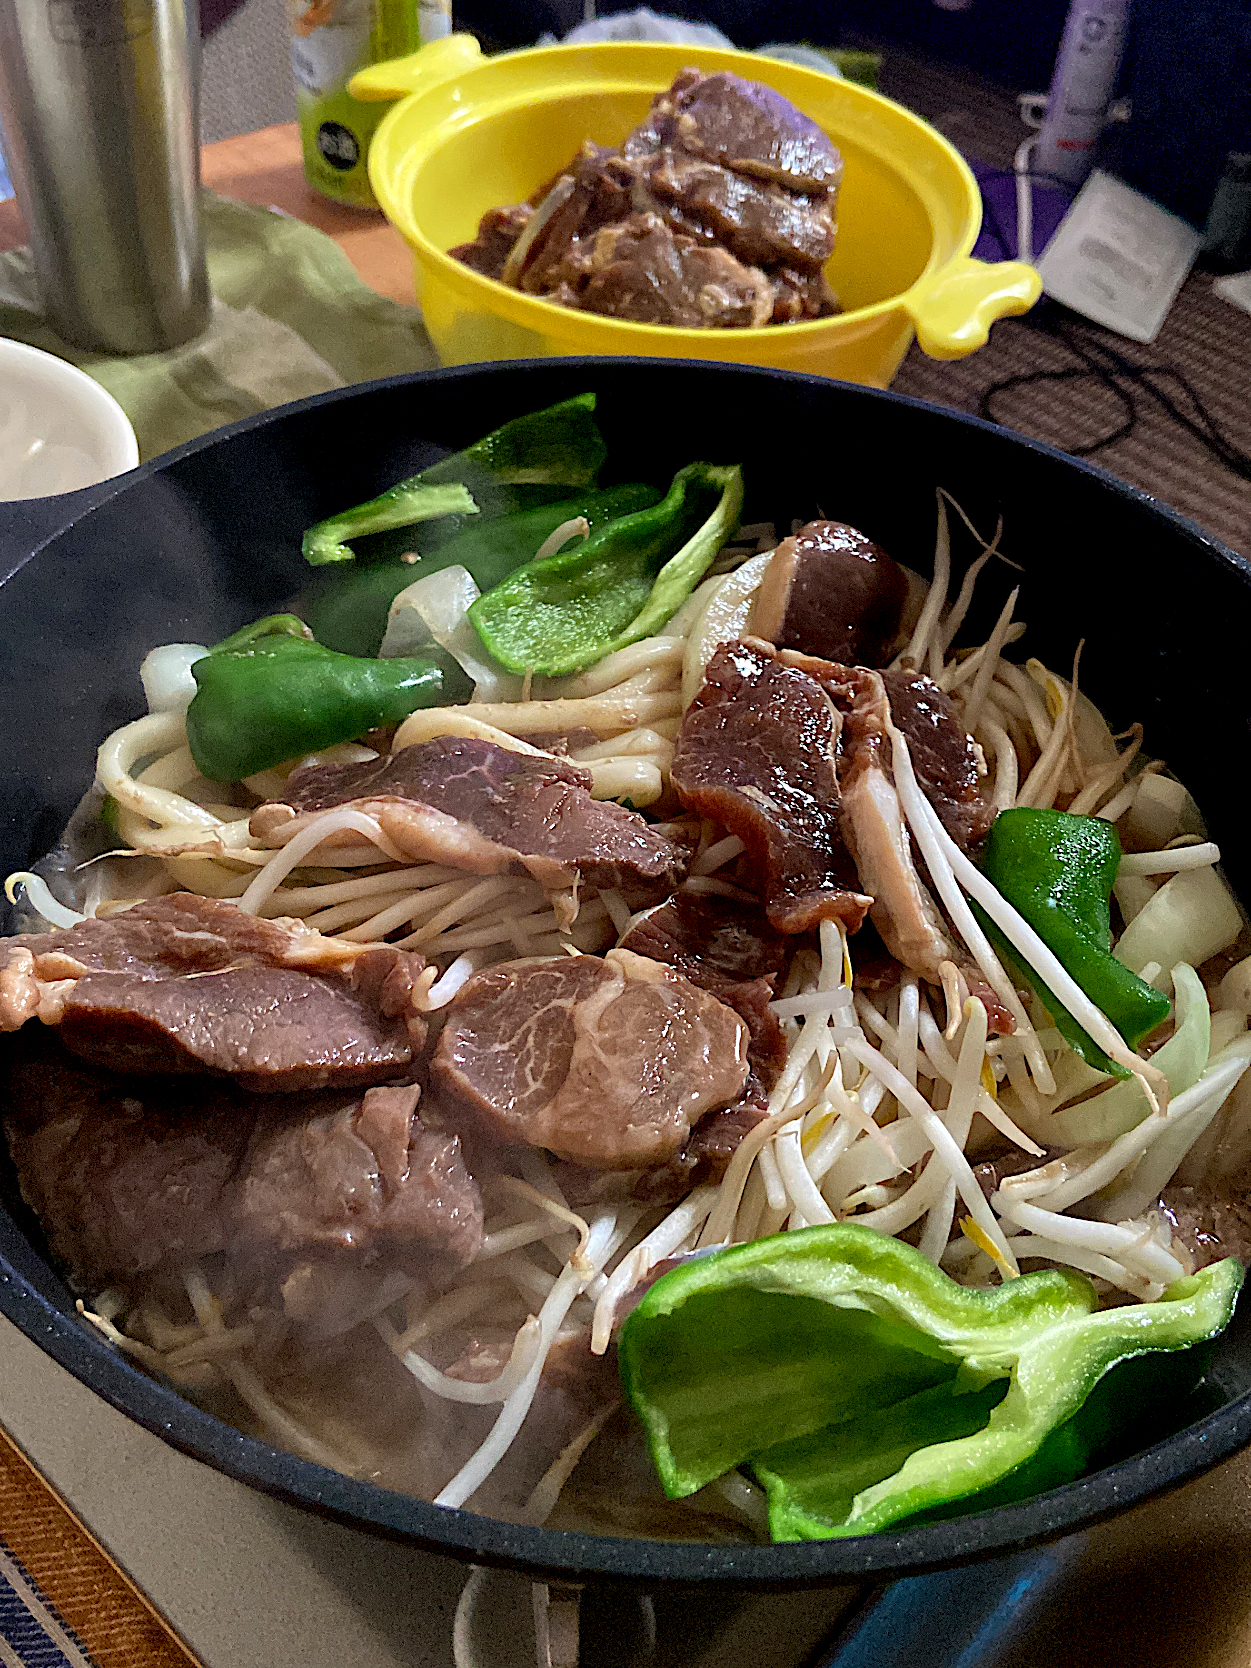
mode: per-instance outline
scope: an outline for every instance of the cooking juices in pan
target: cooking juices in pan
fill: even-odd
[[[297,613],[265,617],[216,645],[159,645],[142,665],[149,713],[103,742],[94,789],[65,844],[20,886],[28,931],[0,944],[6,1130],[23,1190],[93,1324],[123,1351],[233,1422],[327,1465],[452,1505],[527,1521],[698,1539],[825,1538],[986,1508],[1075,1478],[1194,1387],[1242,1280],[1251,957],[1196,806],[1137,729],[1115,738],[1070,669],[1023,660],[1012,569],[941,494],[933,564],[832,519],[789,528],[740,523],[749,461],[695,458],[672,479],[599,487],[606,455],[590,395],[520,420],[306,534],[314,580]],[[999,611],[989,638],[964,629],[975,590]],[[953,537],[979,547],[960,587],[951,585]]]

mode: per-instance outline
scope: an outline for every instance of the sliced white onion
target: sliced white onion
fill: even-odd
[[[204,645],[184,643],[170,643],[152,649],[141,663],[140,674],[149,714],[175,713],[184,714],[198,690],[191,669],[194,664],[208,655],[209,651]]]
[[[447,650],[475,684],[475,698],[480,701],[509,702],[521,700],[523,679],[502,669],[489,655],[467,615],[481,591],[465,566],[454,564],[416,581],[397,594],[388,612],[387,627],[379,653],[380,658],[391,658],[414,653],[433,642]]]

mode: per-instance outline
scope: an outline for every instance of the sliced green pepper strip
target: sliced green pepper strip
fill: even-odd
[[[1051,810],[1016,808],[1001,812],[992,824],[980,861],[987,878],[1033,928],[1132,1049],[1169,1016],[1170,1000],[1116,960],[1112,953],[1109,900],[1122,853],[1116,828],[1104,819]],[[988,927],[1006,958],[1029,979],[1060,1032],[1088,1064],[1118,1077],[1127,1075],[1095,1043],[1033,971]]]
[[[575,548],[522,567],[482,597],[470,608],[470,618],[487,648],[508,670],[554,676],[579,671],[607,654],[657,632],[688,597],[737,526],[743,495],[741,469],[695,462],[679,472],[661,503],[606,526]]]
[[[555,489],[552,497],[565,496],[561,490],[594,484],[607,452],[594,415],[596,396],[589,393],[512,421],[467,448],[402,481],[376,497],[316,524],[304,534],[303,555],[314,566],[354,559],[347,540],[409,526],[443,515],[480,513],[493,517],[535,500],[531,489]]]
[[[739,1465],[750,1464],[766,1487],[774,1539],[821,1538],[870,1532],[922,1513],[946,1512],[1006,1482],[1031,1463],[1039,1487],[1076,1475],[1092,1449],[1078,1430],[1064,1431],[1109,1369],[1146,1351],[1181,1350],[1217,1335],[1229,1321],[1243,1274],[1232,1258],[1174,1284],[1158,1302],[1098,1312],[1091,1282],[1070,1271],[1044,1269],[990,1289],[962,1288],[912,1247],[852,1222],[782,1234],[691,1261],[657,1280],[625,1323],[618,1348],[625,1393],[645,1426],[656,1470],[669,1497],[682,1498]],[[1203,1369],[1202,1354],[1195,1352],[1193,1378]]]
[[[581,515],[594,530],[615,519],[658,503],[663,494],[655,487],[634,483],[603,490],[587,489],[581,495],[491,518],[479,517],[415,561],[397,558],[339,569],[314,577],[300,602],[319,641],[344,653],[375,655],[385,631],[388,608],[396,595],[415,581],[454,564],[464,566],[484,593],[533,558],[544,541],[557,527]]]
[[[449,658],[438,653],[385,660],[364,659],[336,653],[315,642],[295,616],[272,616],[226,640],[191,668],[198,687],[187,713],[187,741],[198,770],[210,780],[235,781],[282,762],[357,737],[378,726],[398,723],[416,709],[467,699],[473,686]]]
[[[469,491],[461,484],[431,485],[417,477],[400,483],[374,499],[323,521],[305,533],[302,548],[305,560],[315,566],[353,560],[354,553],[345,539],[405,527],[451,515],[475,515],[478,507]]]

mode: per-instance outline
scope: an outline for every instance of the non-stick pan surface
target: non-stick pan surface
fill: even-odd
[[[1083,638],[1082,684],[1117,729],[1141,720],[1151,755],[1167,757],[1202,805],[1234,886],[1251,897],[1244,772],[1250,709],[1251,566],[1152,500],[1096,470],[989,425],[907,399],[811,378],[696,363],[614,359],[501,364],[425,374],[334,392],[234,426],[83,494],[0,508],[0,873],[28,864],[52,845],[91,777],[96,746],[108,731],[144,710],[137,668],[148,647],[172,640],[211,642],[290,599],[305,579],[299,536],[311,522],[371,495],[513,416],[591,388],[597,392],[613,477],[663,480],[691,458],[744,463],[748,520],[830,517],[854,523],[902,560],[925,571],[933,551],[936,487],[947,488],[981,529],[1005,517],[1004,550],[1023,573],[996,565],[979,582],[984,617],[1020,577],[1027,650],[1064,669]],[[323,1514],[456,1555],[569,1577],[786,1586],[864,1577],[889,1578],[1018,1547],[1086,1525],[1190,1477],[1251,1442],[1251,1324],[1238,1319],[1220,1343],[1206,1385],[1149,1447],[1072,1485],[1016,1506],[893,1534],[797,1545],[735,1547],[597,1537],[512,1525],[432,1505],[327,1471],[234,1431],[139,1372],[81,1324],[10,1179],[0,1221],[0,1308],[47,1352],[114,1405],[183,1450],[257,1487]]]

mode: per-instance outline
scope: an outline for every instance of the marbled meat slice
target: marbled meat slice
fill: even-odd
[[[23,1195],[39,1218],[55,1257],[86,1290],[162,1270],[176,1271],[207,1254],[227,1252],[250,1280],[273,1287],[311,1267],[367,1268],[378,1262],[437,1274],[472,1260],[481,1241],[482,1203],[453,1136],[426,1131],[416,1111],[417,1086],[257,1098],[220,1079],[133,1079],[97,1071],[74,1059],[52,1033],[36,1031],[9,1040],[0,1061],[5,1095],[5,1127]]]
[[[663,1165],[682,1148],[692,1128],[706,1114],[737,1101],[747,1076],[746,1028],[733,1011],[668,968],[618,948],[603,958],[586,956],[505,962],[472,977],[450,1004],[430,1073],[451,1122],[461,1119],[484,1136],[544,1148],[571,1162],[597,1169],[636,1169]]]
[[[850,932],[857,929],[874,900],[860,891],[840,826],[836,756],[842,719],[823,688],[803,671],[780,663],[764,645],[735,642],[720,646],[709,662],[703,686],[683,718],[670,777],[682,804],[740,836],[760,880],[771,925],[784,933],[804,932],[823,919],[841,920]]]
[[[776,1082],[786,1059],[786,1038],[770,1006],[775,978],[788,963],[794,943],[771,926],[761,905],[721,895],[680,891],[641,916],[621,939],[619,947],[666,964],[740,1013],[749,1031],[748,1055],[752,1070],[743,1094],[750,1104],[759,1104]]]
[[[981,796],[978,787],[986,771],[975,744],[964,728],[954,703],[932,679],[911,671],[883,672],[882,676],[893,722],[907,741],[918,783],[953,840],[968,854],[981,845],[996,814],[995,806]]]
[[[618,888],[636,905],[667,894],[682,876],[681,853],[638,814],[616,804],[591,798],[591,773],[566,759],[517,752],[477,737],[444,736],[403,749],[388,758],[355,764],[307,767],[291,774],[283,801],[260,805],[250,819],[254,837],[281,846],[321,812],[347,804],[376,819],[389,840],[410,860],[438,862],[479,874],[528,872],[549,891],[568,887],[578,879],[600,888]],[[356,842],[361,837],[347,833],[342,843]]]
[[[103,919],[89,919],[67,930],[0,940],[0,1030],[13,1030],[35,1016],[58,1028],[62,1041],[79,1056],[106,1069],[143,1074],[209,1072],[227,1075],[253,1091],[289,1091],[376,1083],[404,1075],[425,1041],[425,1020],[414,1008],[414,991],[424,958],[386,946],[356,947],[329,940],[293,921],[263,921],[244,913],[232,902],[174,893]]]
[[[909,588],[904,572],[889,555],[857,529],[838,522],[814,521],[777,545],[753,605],[749,623],[750,634],[787,649],[850,666],[879,667],[888,662],[899,632]]]

